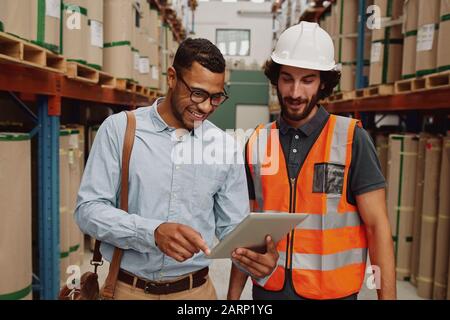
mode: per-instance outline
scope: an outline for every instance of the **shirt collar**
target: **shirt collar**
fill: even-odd
[[[154,126],[156,130],[156,132],[161,132],[167,130],[171,132],[176,130],[175,128],[171,127],[169,127],[167,123],[162,118],[157,110],[160,104],[164,99],[164,97],[160,97],[162,98],[159,98],[154,102],[150,111],[150,116]],[[199,136],[199,130],[193,130],[189,131],[191,136],[194,135],[197,139]],[[203,126],[203,122],[202,125],[200,126]]]
[[[285,121],[281,115],[281,113],[277,121],[277,124],[280,130],[281,134],[286,135],[289,130],[300,131],[306,136],[309,136],[317,129],[322,127],[325,121],[329,119],[329,114],[323,106],[319,106],[319,108],[317,112],[311,120],[301,126],[297,129],[291,126]]]

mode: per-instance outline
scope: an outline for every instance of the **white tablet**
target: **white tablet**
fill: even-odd
[[[238,248],[248,248],[258,252],[265,252],[266,248],[265,239],[267,235],[271,236],[275,244],[305,219],[308,215],[302,214],[276,213],[251,213],[229,234],[218,244],[211,250],[211,254],[206,256],[207,258],[216,259],[231,258],[231,253]]]

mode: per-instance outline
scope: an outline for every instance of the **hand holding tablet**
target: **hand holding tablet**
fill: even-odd
[[[260,253],[266,252],[266,236],[270,235],[275,245],[288,233],[305,219],[308,215],[293,213],[251,213],[229,234],[217,245],[211,250],[211,254],[206,256],[207,258],[216,259],[230,258],[233,251],[238,248],[247,248]]]

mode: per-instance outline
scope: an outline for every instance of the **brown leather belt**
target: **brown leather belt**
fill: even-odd
[[[137,277],[136,288],[142,289],[146,294],[164,295],[183,291],[198,287],[202,285],[206,282],[209,270],[208,266],[202,269],[180,279],[172,282],[158,282],[146,280]],[[136,277],[120,269],[118,276],[118,280],[127,284],[133,286]],[[192,279],[192,285],[191,282],[191,277]]]

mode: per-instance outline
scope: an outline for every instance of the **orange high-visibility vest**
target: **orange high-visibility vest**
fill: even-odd
[[[346,197],[355,126],[360,124],[357,120],[331,115],[320,135],[308,154],[297,178],[293,180],[289,178],[285,159],[278,134],[276,122],[259,126],[249,139],[246,156],[255,187],[256,207],[254,211],[265,212],[273,211],[306,214],[307,218],[276,245],[279,255],[277,267],[270,277],[255,282],[269,291],[281,291],[284,287],[286,270],[290,270],[295,291],[299,296],[310,299],[336,299],[349,296],[360,291],[365,274],[367,251],[367,242],[366,231],[356,207],[348,202]]]

